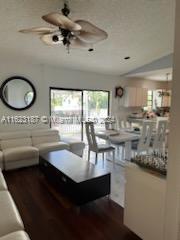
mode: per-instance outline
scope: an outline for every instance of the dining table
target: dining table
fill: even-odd
[[[132,156],[132,143],[133,141],[137,141],[139,140],[141,135],[139,134],[126,132],[125,130],[103,130],[95,132],[96,137],[97,137],[104,140],[109,144],[111,144],[118,147],[119,146],[123,144],[125,148],[125,155],[123,160],[119,155],[118,157],[116,153],[116,160],[115,158],[116,163],[118,163],[123,166],[125,165],[126,161],[130,161]]]

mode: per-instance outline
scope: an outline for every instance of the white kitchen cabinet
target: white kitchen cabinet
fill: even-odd
[[[136,88],[136,106],[138,107],[142,107],[143,92],[143,89],[141,88]]]
[[[171,105],[171,92],[169,91],[170,92],[170,96],[163,96],[162,101],[162,107],[170,107]]]
[[[143,88],[143,92],[142,101],[142,105],[143,107],[147,106],[148,90],[148,89]]]
[[[124,106],[127,107],[143,107],[147,105],[147,92],[148,90],[144,88],[127,87],[125,89],[125,93]]]
[[[135,107],[136,105],[136,88],[132,87],[128,87],[126,88],[125,89],[125,96],[124,103],[125,107]]]

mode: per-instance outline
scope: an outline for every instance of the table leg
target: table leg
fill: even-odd
[[[111,154],[112,153],[108,152],[106,154],[106,159],[111,159],[112,160]],[[107,138],[106,143],[107,145],[111,145],[111,143]]]
[[[126,160],[130,161],[131,159],[132,153],[131,146],[132,148],[131,143],[131,141],[127,141],[126,143],[125,141],[125,160]]]

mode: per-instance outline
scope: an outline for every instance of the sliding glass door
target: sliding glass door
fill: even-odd
[[[91,120],[96,122],[95,126],[99,129],[103,127],[103,120],[108,117],[109,113],[109,101],[110,95],[108,91],[84,90],[64,89],[50,88],[50,98],[51,116],[56,120],[51,122],[51,127],[58,129],[61,135],[79,140],[81,139],[86,141],[85,132],[84,121]]]

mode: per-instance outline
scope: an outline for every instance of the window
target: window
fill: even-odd
[[[159,93],[163,91],[162,89],[156,89],[158,90],[154,90],[154,102],[153,100],[154,104],[153,102],[153,108],[156,109],[159,107],[162,107],[162,98]]]
[[[148,95],[147,96],[148,100],[147,98],[147,104],[148,110],[152,110],[153,108],[153,91],[152,90],[148,90]]]
[[[144,108],[145,111],[150,111],[154,109],[156,109],[163,106],[163,99],[160,95],[159,93],[163,91],[162,89],[157,89],[155,90],[148,90],[147,101],[147,107]]]
[[[85,130],[83,120],[88,120],[88,118],[97,121],[96,127],[100,128],[102,124],[102,119],[107,118],[109,114],[109,102],[110,94],[108,91],[94,90],[86,90],[66,89],[50,88],[50,109],[51,107],[50,113],[52,117],[58,120],[51,122],[51,127],[58,129],[63,136],[72,138],[77,139],[84,139],[85,134]]]

